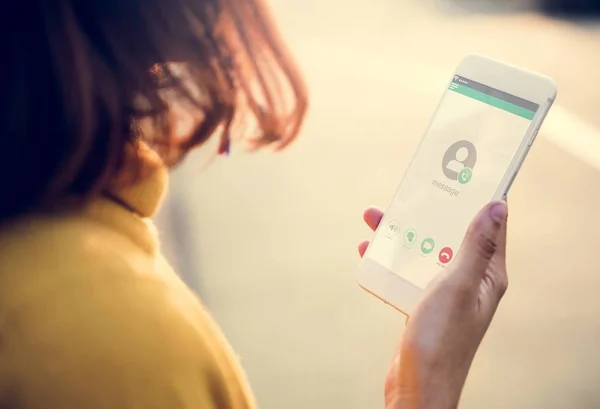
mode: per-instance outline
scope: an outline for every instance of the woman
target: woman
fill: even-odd
[[[170,408],[250,408],[255,405],[239,365],[214,321],[163,259],[150,218],[158,207],[166,185],[166,169],[179,163],[191,149],[216,139],[219,153],[227,153],[233,138],[253,149],[264,147],[282,149],[296,137],[306,110],[306,91],[260,0],[26,0],[6,3],[0,16],[0,44],[5,58],[0,66],[1,103],[0,110],[0,169],[5,175],[0,211],[0,407],[28,409],[49,408]],[[505,287],[503,240],[506,204],[494,203],[477,216],[454,269],[442,277],[409,324],[386,388],[390,407],[455,407],[470,363]],[[381,214],[370,209],[365,218],[374,228]]]

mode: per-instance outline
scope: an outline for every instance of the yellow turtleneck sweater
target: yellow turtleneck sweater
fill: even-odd
[[[224,337],[197,298],[176,275],[161,255],[155,231],[148,218],[156,211],[166,186],[166,170],[148,153],[150,172],[139,182],[126,188],[115,187],[110,199],[99,199],[82,211],[56,216],[30,216],[0,230],[0,407],[26,409],[243,409],[255,407],[244,376]]]

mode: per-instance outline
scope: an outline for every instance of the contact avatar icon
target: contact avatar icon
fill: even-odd
[[[472,171],[477,161],[477,151],[475,147],[471,142],[464,140],[452,144],[443,156],[442,163],[442,169],[446,177],[452,180],[456,180],[463,184],[468,183],[472,176]]]

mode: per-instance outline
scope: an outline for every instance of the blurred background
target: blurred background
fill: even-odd
[[[600,353],[599,247],[600,243],[600,42],[600,25],[593,16],[600,8],[596,1],[443,0],[270,0],[281,29],[304,72],[311,92],[311,109],[300,139],[289,149],[279,155],[236,152],[204,169],[206,152],[198,152],[173,174],[169,199],[158,219],[168,254],[213,313],[242,360],[261,409],[345,408],[350,409],[383,408],[383,383],[391,356],[404,327],[403,316],[357,288],[354,276],[358,261],[355,244],[371,235],[360,218],[364,208],[370,205],[387,206],[457,63],[468,53],[481,53],[553,76],[559,86],[559,98],[510,193],[509,271],[512,285],[478,356],[463,396],[461,408],[600,408]]]

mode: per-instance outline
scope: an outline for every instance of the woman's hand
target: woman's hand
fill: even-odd
[[[385,391],[387,409],[455,409],[473,359],[508,285],[505,261],[505,253],[507,206],[505,202],[494,202],[482,209],[471,224],[456,259],[430,284],[422,301],[409,320],[386,381]],[[363,217],[370,228],[375,229],[381,220],[382,212],[376,209],[368,209]],[[368,246],[368,241],[358,245],[361,257]]]

